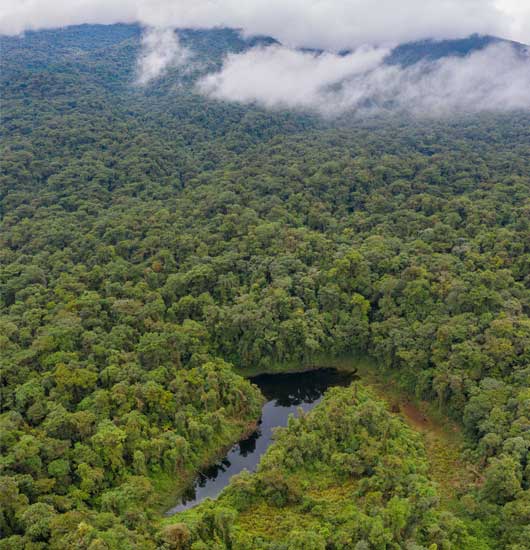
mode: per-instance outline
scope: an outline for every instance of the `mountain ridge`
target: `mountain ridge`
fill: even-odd
[[[0,40],[4,53],[14,47],[20,47],[22,39],[33,46],[37,42],[53,42],[50,53],[65,54],[75,51],[93,52],[132,41],[140,45],[142,30],[141,25],[117,23],[112,25],[87,24],[64,27],[58,29],[30,31],[18,36],[0,35]],[[508,44],[521,53],[527,55],[530,49],[529,45],[495,36],[487,35],[473,34],[464,38],[439,40],[431,38],[401,43],[393,48],[385,60],[386,64],[409,66],[421,61],[434,61],[447,57],[462,57],[496,44]],[[269,36],[257,36],[244,37],[240,29],[224,27],[208,29],[199,29],[181,28],[175,29],[183,45],[199,51],[216,46],[220,54],[238,53],[260,45],[282,45],[279,41]],[[301,46],[298,50],[320,54],[329,50]],[[353,49],[340,50],[339,55],[348,55]]]
[[[514,48],[518,53],[528,55],[529,46],[521,43],[489,35],[484,35],[474,34],[468,37],[460,39],[438,40],[429,39],[418,41],[404,43],[394,48],[385,61],[388,64],[393,65],[410,66],[420,61],[435,61],[449,57],[464,57],[493,45],[505,44]]]

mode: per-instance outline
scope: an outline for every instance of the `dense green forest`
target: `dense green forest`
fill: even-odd
[[[284,550],[357,549],[529,549],[530,534],[530,113],[487,115],[444,120],[384,117],[327,121],[312,115],[211,101],[193,92],[195,73],[174,71],[145,89],[133,85],[140,30],[134,26],[118,25],[29,33],[23,38],[0,37],[3,64],[0,80],[2,100],[0,202],[0,549],[253,549]],[[161,494],[182,490],[195,472],[256,424],[263,398],[241,373],[313,364],[315,357],[367,353],[410,394],[432,402],[444,414],[459,421],[468,442],[467,457],[477,469],[477,481],[459,495],[454,510],[445,510],[429,475],[422,441],[361,384],[331,391],[319,408],[282,429],[256,473],[238,476],[219,499],[167,521],[160,514]],[[226,51],[241,51],[253,44],[231,30],[181,32],[181,40],[203,61],[195,71],[219,64]]]

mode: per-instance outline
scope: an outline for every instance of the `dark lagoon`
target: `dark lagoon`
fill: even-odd
[[[354,373],[341,371],[329,368],[322,368],[317,370],[298,373],[280,374],[266,374],[254,377],[249,380],[258,386],[266,399],[257,430],[247,438],[236,443],[221,460],[199,473],[197,477],[176,506],[167,511],[168,516],[195,506],[207,497],[215,498],[229,482],[231,477],[245,469],[253,472],[259,462],[260,458],[272,442],[274,428],[287,425],[290,414],[296,415],[299,409],[309,411],[320,402],[326,390],[334,386],[348,386],[356,377]]]

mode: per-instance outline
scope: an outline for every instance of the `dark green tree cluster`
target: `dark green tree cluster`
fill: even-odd
[[[120,547],[127,547],[120,538],[133,538],[126,544],[140,545],[152,530],[153,510],[158,502],[151,481],[161,476],[170,479],[174,487],[184,487],[191,474],[214,457],[218,450],[246,431],[259,415],[261,400],[258,390],[233,372],[230,366],[220,361],[206,362],[196,367],[172,365],[160,361],[152,371],[133,363],[110,366],[98,372],[94,364],[83,365],[75,353],[57,351],[39,356],[40,372],[32,372],[25,383],[16,386],[15,401],[1,417],[0,426],[2,461],[0,527],[4,541],[0,543],[1,548],[39,548],[49,544],[51,548],[82,547],[81,539],[89,548],[94,540]],[[77,541],[71,527],[83,523],[87,532]],[[154,342],[145,338],[145,353]]]

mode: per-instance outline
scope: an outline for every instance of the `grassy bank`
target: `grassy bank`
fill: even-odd
[[[238,369],[238,373],[249,378],[262,374],[271,374],[305,372],[320,368],[334,368],[341,371],[355,372],[362,384],[372,389],[376,395],[386,403],[389,410],[402,417],[409,426],[422,434],[429,462],[430,476],[440,487],[439,492],[445,506],[451,509],[458,509],[458,496],[474,485],[480,482],[480,475],[474,466],[462,459],[462,453],[466,445],[466,440],[458,423],[450,419],[435,404],[419,399],[406,389],[398,374],[386,369],[379,368],[376,359],[359,353],[341,357],[317,356],[303,363],[278,363],[266,368]]]

